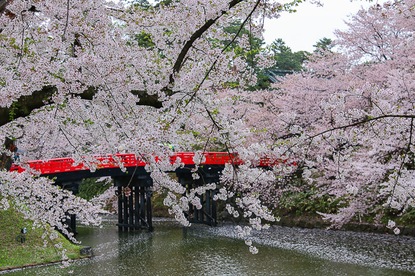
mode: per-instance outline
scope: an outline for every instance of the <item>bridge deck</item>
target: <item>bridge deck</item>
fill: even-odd
[[[75,163],[75,159],[69,158],[58,158],[47,160],[36,160],[28,161],[27,164],[30,168],[37,171],[42,175],[50,175],[62,173],[77,172],[90,170],[89,166],[83,163]],[[94,160],[91,166],[95,166],[97,170],[104,169],[118,169],[122,166],[126,168],[139,167],[146,167],[147,162],[134,154],[126,153],[125,154],[105,155],[94,156]],[[203,160],[199,165],[218,165],[223,166],[226,164],[230,164],[239,165],[243,164],[237,153],[219,152],[205,152]],[[170,157],[170,162],[171,164],[179,162],[187,166],[195,166],[195,152],[178,152],[171,156]],[[281,159],[277,160],[264,157],[259,160],[257,167],[269,167],[285,161]],[[25,171],[24,166],[13,164],[10,170],[20,172]],[[154,158],[156,162],[160,160],[156,155]]]

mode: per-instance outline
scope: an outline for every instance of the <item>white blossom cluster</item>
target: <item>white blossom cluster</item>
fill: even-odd
[[[44,230],[42,237],[45,245],[52,243],[62,253],[62,260],[68,259],[61,244],[56,242],[57,232],[51,230],[55,228],[59,230],[73,242],[77,242],[72,233],[68,229],[68,225],[63,222],[72,214],[76,214],[78,222],[87,225],[100,225],[101,219],[99,215],[101,209],[67,191],[63,190],[56,186],[52,185],[54,183],[46,178],[37,178],[27,173],[11,173],[0,171],[0,209],[8,209],[12,203],[15,209],[24,215],[24,218],[33,221],[33,228],[40,228]]]

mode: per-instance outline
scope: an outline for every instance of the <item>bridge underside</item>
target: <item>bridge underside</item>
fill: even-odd
[[[118,229],[123,232],[128,231],[142,229],[147,229],[151,232],[153,230],[152,221],[152,210],[151,201],[153,181],[148,173],[133,177],[125,176],[114,177],[114,184],[117,189],[116,194],[118,198]]]
[[[186,214],[189,222],[193,223],[197,223],[206,224],[212,226],[217,226],[217,209],[216,203],[213,199],[217,191],[217,189],[214,190],[207,190],[206,193],[198,196],[199,197],[202,208],[198,209],[194,206],[190,204],[188,213]],[[219,166],[205,166],[197,171],[199,178],[194,180],[192,174],[189,170],[184,169],[176,171],[179,183],[180,183],[186,188],[187,193],[192,189],[208,184],[214,183],[219,184],[219,178],[223,167]]]
[[[152,206],[151,202],[153,183],[150,173],[146,172],[144,168],[138,167],[134,170],[129,170],[125,173],[118,169],[93,172],[93,173],[84,172],[76,178],[73,174],[64,175],[60,174],[57,180],[58,185],[75,193],[77,193],[81,177],[82,178],[105,176],[112,176],[116,190],[116,195],[118,198],[118,229],[122,232],[133,231],[141,229],[153,230],[152,219]],[[197,170],[199,178],[193,179],[191,167],[185,167],[175,171],[178,181],[185,187],[187,192],[200,186],[212,183],[219,183],[219,178],[224,166],[206,165]],[[189,206],[189,211],[185,214],[191,223],[200,223],[212,226],[217,225],[217,214],[216,201],[212,200],[217,190],[209,190],[204,194],[199,196],[200,202],[203,208],[199,209],[192,205]],[[76,234],[76,216],[72,214],[66,223],[72,232]]]

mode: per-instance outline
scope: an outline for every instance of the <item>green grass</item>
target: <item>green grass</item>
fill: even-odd
[[[86,178],[88,179],[84,179],[79,187],[79,193],[76,195],[87,200],[90,200],[96,196],[100,195],[113,185],[111,182],[101,181],[102,182],[96,181],[100,178]]]
[[[12,208],[7,209],[9,210],[0,210],[0,271],[2,270],[25,266],[62,261],[61,249],[57,249],[54,244],[61,242],[67,251],[66,254],[70,259],[80,258],[80,246],[74,244],[69,241],[60,234],[58,234],[58,238],[51,242],[49,242],[45,248],[42,237],[41,237],[45,230],[38,228],[32,229],[33,222],[24,219],[22,215]],[[18,238],[21,233],[21,228],[27,228],[27,232],[25,235],[25,241],[21,242]]]
[[[154,192],[151,199],[153,216],[156,217],[174,217],[168,213],[168,207],[163,204],[163,201],[167,194],[163,193]]]

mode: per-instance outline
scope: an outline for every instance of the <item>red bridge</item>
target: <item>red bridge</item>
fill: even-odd
[[[68,172],[77,172],[90,170],[89,166],[82,163],[76,164],[73,158],[56,158],[48,160],[38,160],[28,161],[27,164],[30,168],[38,172],[43,176]],[[121,163],[125,168],[138,167],[143,167],[147,164],[145,161],[133,154],[125,153],[127,154],[120,154],[100,156],[94,156],[93,164],[97,170],[102,169],[112,169],[119,168]],[[216,165],[223,166],[226,164],[241,165],[243,163],[236,153],[220,152],[204,152],[203,155],[204,156],[203,161],[198,165]],[[178,152],[170,157],[170,163],[180,162],[186,166],[195,166],[194,158],[195,156],[195,152]],[[286,160],[273,160],[266,158],[261,158],[256,166],[259,167],[271,167]],[[16,171],[21,172],[26,169],[14,163],[9,171]],[[157,162],[159,157],[154,157]]]
[[[43,176],[53,178],[56,184],[76,194],[82,179],[94,177],[111,176],[117,189],[116,194],[118,198],[118,226],[120,231],[129,231],[144,228],[152,230],[152,212],[151,201],[153,181],[150,173],[145,170],[147,162],[133,154],[114,154],[116,155],[94,156],[90,164],[77,163],[71,158],[57,158],[44,161],[40,160],[28,161],[26,166],[12,165],[11,171],[23,172],[27,167]],[[193,178],[194,169],[196,165],[194,160],[196,153],[190,152],[178,152],[171,156],[169,160],[171,164],[179,163],[183,165],[173,171],[176,175],[179,181],[187,190],[210,183],[219,183],[221,173],[226,164],[240,165],[244,163],[236,153],[220,152],[204,152],[197,171],[200,176],[197,180]],[[199,196],[201,201],[202,209],[197,209],[190,205],[187,215],[190,222],[217,225],[216,203],[213,199],[216,191],[208,191],[204,194]],[[286,160],[279,159],[261,158],[254,166],[258,167],[269,168],[277,164],[286,163]],[[72,214],[68,223],[71,230],[76,233],[76,215]],[[157,162],[161,159],[156,157],[151,157]],[[297,165],[294,162],[286,165]]]

